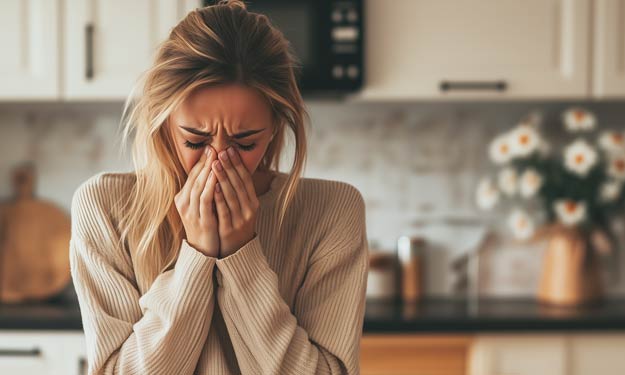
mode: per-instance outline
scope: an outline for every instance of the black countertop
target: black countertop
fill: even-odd
[[[15,304],[0,304],[0,330],[82,330],[82,325],[80,311],[77,301],[60,298],[39,302],[31,302]]]
[[[586,331],[625,331],[625,299],[612,299],[593,306],[573,308],[561,308],[539,304],[530,299],[482,299],[475,303],[456,299],[428,298],[412,304],[405,304],[398,300],[367,300],[363,333],[452,333]],[[0,330],[82,330],[80,311],[76,300],[59,298],[40,303],[0,304]]]
[[[542,304],[532,299],[480,299],[476,301],[453,299],[428,298],[418,302],[406,304],[399,300],[381,301],[369,300],[366,305],[364,328],[364,333],[457,333],[514,332],[586,331],[625,331],[625,299],[612,299],[581,307],[560,307]]]

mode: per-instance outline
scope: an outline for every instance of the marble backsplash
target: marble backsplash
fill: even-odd
[[[556,136],[563,130],[557,125],[560,112],[571,105],[581,105],[595,112],[601,127],[625,128],[625,102],[528,102],[450,103],[432,102],[410,103],[344,103],[317,100],[306,102],[313,122],[309,136],[309,153],[304,176],[341,180],[351,183],[361,191],[367,203],[367,231],[372,251],[394,251],[397,238],[402,235],[421,235],[427,240],[424,272],[426,293],[433,295],[451,295],[454,276],[449,262],[475,247],[493,218],[477,210],[474,201],[475,186],[483,173],[491,168],[485,147],[495,134],[510,128],[531,110],[543,110],[546,122],[555,126],[544,129]],[[10,174],[12,167],[25,160],[34,161],[37,173],[37,197],[55,202],[68,212],[74,189],[87,178],[100,171],[130,171],[132,167],[129,157],[120,156],[118,132],[121,103],[72,103],[10,104],[0,104],[0,199],[11,197]],[[532,295],[539,273],[542,247],[509,244],[503,236],[500,248],[482,256],[481,292],[485,295]],[[609,294],[625,294],[625,281],[610,279]],[[281,170],[287,172],[293,152],[290,146],[282,157]]]

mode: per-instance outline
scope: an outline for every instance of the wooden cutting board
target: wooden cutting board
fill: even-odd
[[[69,259],[69,243],[71,232],[70,218],[63,210],[54,204],[34,197],[34,185],[35,177],[34,168],[30,163],[15,168],[12,175],[14,195],[0,204],[0,303],[13,303],[44,300],[55,296],[66,287],[71,278]]]

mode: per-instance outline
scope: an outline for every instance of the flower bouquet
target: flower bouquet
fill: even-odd
[[[613,254],[616,240],[612,228],[612,219],[617,215],[622,215],[625,201],[625,133],[621,130],[598,130],[596,116],[584,108],[574,107],[565,110],[560,117],[565,130],[565,137],[559,137],[561,150],[556,150],[541,134],[543,118],[540,112],[531,113],[511,130],[497,135],[489,145],[489,156],[498,169],[493,175],[483,177],[479,182],[476,193],[477,206],[484,210],[491,210],[498,206],[507,204],[510,210],[507,223],[514,237],[520,240],[527,240],[538,236],[538,228],[551,239],[543,266],[541,289],[547,288],[549,274],[556,272],[561,295],[570,294],[565,299],[572,303],[583,302],[592,297],[571,289],[570,283],[591,283],[592,289],[598,289],[597,282],[583,279],[591,264],[596,265],[596,254]],[[583,280],[577,280],[565,269],[577,269]],[[550,263],[553,268],[566,270],[545,269]],[[563,251],[571,253],[562,258]],[[593,270],[593,279],[598,278]]]

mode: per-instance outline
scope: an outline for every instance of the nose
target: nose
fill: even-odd
[[[230,146],[227,141],[219,139],[217,138],[219,137],[215,137],[210,144],[207,145],[207,147],[212,148],[213,152],[217,153],[218,154],[223,151],[227,150],[228,146],[229,148]]]
[[[212,154],[216,155],[217,157],[221,151],[225,150],[225,148],[218,146],[216,147],[212,145],[207,145],[206,149],[207,153],[209,149],[211,150]]]

